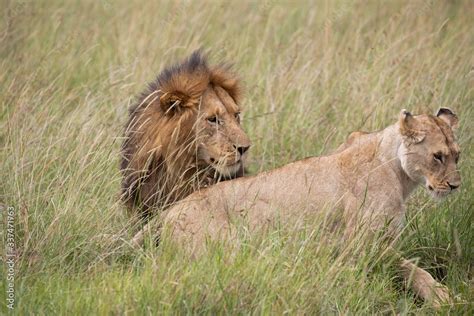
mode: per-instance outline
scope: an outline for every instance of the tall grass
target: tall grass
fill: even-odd
[[[329,153],[353,130],[374,131],[393,123],[402,107],[417,113],[431,113],[441,106],[453,108],[462,120],[458,137],[462,149],[461,170],[463,182],[460,192],[437,204],[421,191],[410,199],[407,225],[398,247],[405,256],[420,259],[418,263],[447,285],[458,298],[456,305],[444,308],[456,314],[473,313],[474,283],[473,114],[474,5],[469,1],[379,1],[224,2],[56,1],[0,1],[0,125],[0,201],[2,205],[2,236],[6,236],[6,206],[14,206],[16,245],[15,313],[51,314],[135,314],[163,312],[356,314],[379,313],[431,313],[430,305],[420,301],[398,279],[393,259],[374,243],[342,245],[328,237],[326,230],[315,222],[300,229],[279,228],[247,239],[236,254],[218,245],[197,261],[186,256],[179,248],[166,242],[158,248],[133,249],[127,242],[134,231],[119,200],[119,147],[130,101],[164,66],[180,60],[197,48],[209,49],[212,61],[231,60],[247,85],[243,123],[252,140],[250,172],[257,173],[306,156]],[[1,271],[1,310],[6,313],[6,265]]]

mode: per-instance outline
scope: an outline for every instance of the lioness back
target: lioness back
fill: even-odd
[[[304,216],[308,212],[330,211],[341,207],[344,212],[343,219],[347,226],[346,233],[351,234],[356,227],[367,224],[370,229],[377,230],[387,226],[387,233],[391,235],[399,231],[404,220],[404,202],[416,186],[421,184],[436,197],[445,195],[459,187],[460,177],[456,165],[459,154],[459,147],[455,141],[452,130],[455,126],[454,113],[440,111],[436,116],[426,115],[413,116],[405,110],[401,112],[399,122],[379,132],[357,136],[347,148],[329,156],[308,158],[256,176],[238,179],[221,183],[191,195],[170,209],[164,219],[165,226],[170,230],[172,238],[184,241],[186,245],[197,249],[203,246],[206,238],[218,239],[231,237],[235,231],[231,227],[241,218],[248,223],[250,229],[261,228],[279,218]]]

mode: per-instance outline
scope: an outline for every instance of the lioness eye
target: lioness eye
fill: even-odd
[[[214,124],[218,123],[217,122],[217,116],[210,116],[212,117],[207,118],[208,122]]]
[[[443,158],[442,154],[438,152],[438,153],[433,154],[435,160],[439,161],[439,162],[443,163]]]
[[[235,116],[236,120],[240,122],[240,112],[236,112],[238,113],[235,113]]]

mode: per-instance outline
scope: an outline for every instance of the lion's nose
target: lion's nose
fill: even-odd
[[[461,185],[457,183],[455,184],[453,184],[449,182],[448,183],[448,184],[451,190],[454,190],[456,189]]]
[[[238,146],[234,145],[234,148],[241,154],[239,155],[243,155],[250,147],[251,146]]]

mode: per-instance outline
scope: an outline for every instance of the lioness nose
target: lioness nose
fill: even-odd
[[[457,184],[453,184],[448,182],[448,184],[451,190],[453,190],[459,187],[460,185],[456,183]]]
[[[242,155],[251,147],[249,146],[235,146],[234,144],[234,146],[236,149],[240,154],[241,155]]]

